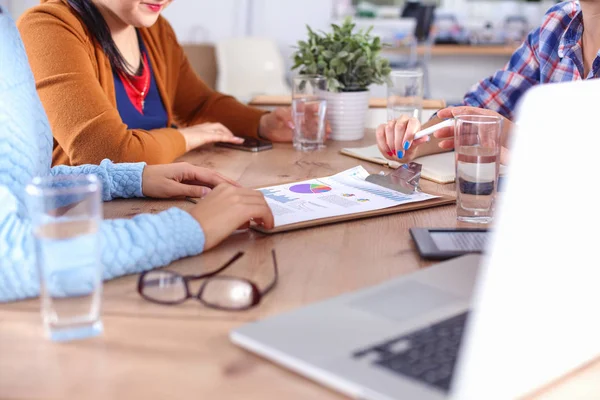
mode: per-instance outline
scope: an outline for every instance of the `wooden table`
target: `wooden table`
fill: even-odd
[[[457,227],[454,205],[438,208],[332,225],[269,236],[250,231],[235,234],[215,249],[199,256],[178,261],[166,268],[185,273],[198,273],[213,269],[239,250],[247,252],[228,272],[265,284],[272,278],[269,251],[276,248],[280,270],[279,284],[259,307],[248,312],[228,313],[211,310],[193,301],[173,307],[155,305],[140,299],[135,288],[137,276],[128,276],[105,283],[103,320],[106,332],[99,338],[65,344],[55,344],[42,337],[38,299],[0,306],[0,398],[151,399],[155,398],[250,399],[342,399],[341,395],[242,350],[228,342],[228,332],[241,324],[367,286],[426,267],[431,263],[419,259],[407,229],[413,226]],[[374,142],[373,132],[369,132],[364,140],[352,143],[330,143],[325,152],[303,153],[293,151],[290,145],[276,145],[274,150],[253,154],[218,148],[196,151],[185,155],[183,159],[198,165],[214,168],[248,186],[268,185],[333,174],[358,164],[358,160],[337,154],[342,146],[368,145]],[[600,362],[596,362],[568,378],[540,392],[536,398],[582,398],[591,393],[600,394]],[[172,206],[184,208],[194,207],[191,203],[179,201],[122,200],[105,204],[105,214],[107,218],[128,217],[141,212],[158,212]],[[453,191],[453,185],[443,186],[422,180],[425,190]],[[381,170],[376,165],[362,163],[371,172]]]
[[[284,106],[291,106],[291,95],[259,95],[252,98],[247,104],[253,106],[263,108],[270,108]],[[422,108],[426,110],[438,110],[446,107],[446,103],[445,100],[439,99],[423,99]],[[369,99],[369,109],[378,109],[387,107],[387,98],[372,98]]]

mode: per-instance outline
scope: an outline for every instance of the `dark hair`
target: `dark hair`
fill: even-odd
[[[91,0],[67,0],[68,4],[73,8],[82,20],[89,31],[94,37],[97,43],[102,47],[103,51],[109,60],[112,68],[123,74],[129,74],[128,64],[114,42],[109,28],[104,18],[98,9]]]

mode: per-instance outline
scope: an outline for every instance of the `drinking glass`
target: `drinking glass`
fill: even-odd
[[[387,121],[394,120],[404,115],[421,120],[422,107],[423,101],[423,72],[418,69],[410,70],[396,70],[391,72],[387,84]]]
[[[26,188],[35,244],[37,265],[40,281],[41,314],[45,330],[50,339],[60,341],[84,338],[99,335],[103,329],[101,319],[102,265],[100,261],[99,228],[102,220],[101,183],[95,175],[75,175],[69,176],[35,178]]]
[[[326,80],[323,76],[317,75],[300,75],[293,78],[292,109],[292,113],[295,126],[293,140],[293,144],[296,149],[303,151],[310,151],[319,149],[324,147],[326,120],[327,103],[323,96],[326,89]]]
[[[454,138],[456,161],[457,216],[460,221],[475,223],[490,223],[493,218],[498,182],[500,160],[502,121],[501,117],[496,116],[465,115],[456,117]]]

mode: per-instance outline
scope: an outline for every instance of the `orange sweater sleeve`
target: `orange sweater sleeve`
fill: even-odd
[[[173,57],[173,68],[177,67],[177,73],[178,79],[173,104],[173,112],[177,121],[184,126],[188,126],[206,122],[220,122],[232,131],[233,135],[241,135],[257,137],[260,119],[266,111],[244,105],[231,96],[225,95],[209,88],[194,72],[182,48],[178,42],[175,34],[168,22],[162,18],[159,22],[164,24],[165,35],[168,41],[167,48],[171,49]]]
[[[148,131],[139,129],[129,130],[122,120],[114,103],[103,88],[101,82],[113,79],[108,60],[101,54],[101,50],[93,46],[75,16],[65,13],[58,15],[42,10],[35,9],[26,13],[20,20],[18,24],[36,82],[37,90],[48,116],[55,140],[68,156],[71,166],[89,163],[99,164],[102,159],[107,158],[115,162],[135,162],[144,161],[150,164],[170,162],[186,151],[185,139],[177,130],[169,128]],[[104,62],[108,65],[96,65]]]

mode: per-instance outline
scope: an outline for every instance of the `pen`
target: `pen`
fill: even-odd
[[[422,130],[416,133],[413,140],[419,139],[423,137],[431,134],[440,129],[448,127],[454,126],[454,118],[450,118],[432,126],[428,128]]]

